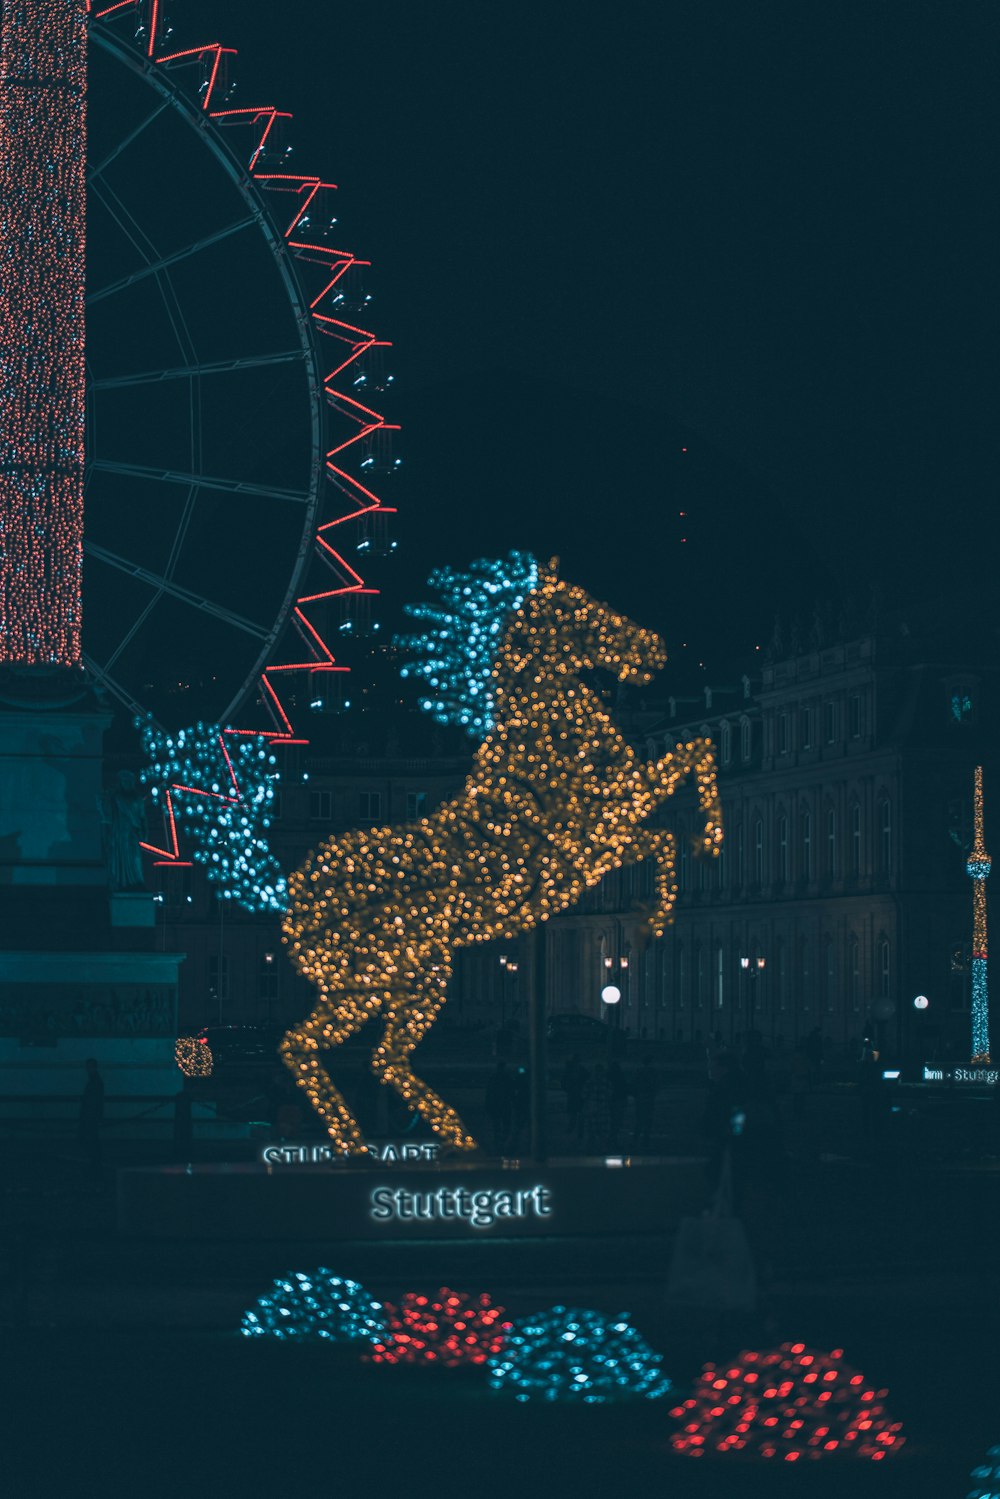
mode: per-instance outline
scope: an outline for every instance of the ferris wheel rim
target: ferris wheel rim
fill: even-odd
[[[256,659],[218,718],[228,724],[261,681],[281,635],[289,621],[313,553],[327,475],[323,440],[325,391],[316,336],[308,302],[295,261],[261,188],[210,117],[157,64],[92,17],[89,28],[90,40],[117,63],[121,63],[159,95],[159,106],[120,142],[115,153],[92,169],[88,164],[88,186],[158,115],[171,108],[207,147],[246,206],[255,233],[261,234],[278,272],[296,327],[299,346],[293,355],[279,357],[304,364],[308,395],[310,439],[307,489],[293,497],[302,504],[302,526],[288,583],[272,624],[260,627],[261,643]],[[129,692],[88,655],[84,658],[90,670],[131,714],[148,712]],[[214,476],[160,471],[155,476],[211,488]],[[199,369],[147,371],[150,381],[200,373]],[[276,486],[261,486],[281,504],[294,496]],[[141,274],[169,277],[169,265],[146,265]],[[87,474],[109,466],[88,453]],[[178,591],[161,589],[154,594],[154,603],[165,595],[179,597]],[[204,607],[204,601],[181,599],[195,607]],[[239,489],[239,481],[224,481],[228,487]],[[238,622],[234,611],[222,611],[232,615],[232,622]],[[221,361],[234,367],[241,361]]]

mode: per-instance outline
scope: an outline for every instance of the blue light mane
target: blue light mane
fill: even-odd
[[[512,550],[504,560],[478,559],[463,573],[444,567],[431,573],[428,584],[440,594],[440,602],[406,605],[406,612],[425,626],[419,633],[396,637],[396,646],[412,655],[401,668],[401,676],[422,677],[426,694],[419,703],[438,723],[460,726],[473,737],[481,738],[492,729],[495,716],[490,676],[507,620],[537,583],[538,565],[530,554]]]

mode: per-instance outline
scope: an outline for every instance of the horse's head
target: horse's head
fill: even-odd
[[[507,629],[498,663],[498,675],[519,674],[531,668],[546,674],[574,676],[593,670],[608,670],[624,682],[647,682],[666,662],[666,652],[661,638],[592,598],[583,588],[559,579],[557,558],[547,566],[540,569],[536,586],[527,593]]]
[[[421,627],[418,633],[397,637],[397,645],[408,654],[401,674],[422,680],[421,706],[440,722],[459,726],[478,739],[492,728],[499,699],[519,694],[531,678],[571,678],[596,669],[610,670],[622,681],[646,682],[664,665],[666,654],[660,638],[591,598],[583,589],[559,580],[556,560],[541,569],[528,554],[511,552],[506,559],[475,561],[466,572],[440,568],[429,579],[438,596],[434,602],[406,607]]]

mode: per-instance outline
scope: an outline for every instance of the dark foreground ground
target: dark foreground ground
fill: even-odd
[[[4,1171],[0,1243],[0,1480],[7,1495],[144,1495],[297,1496],[477,1494],[750,1496],[841,1495],[962,1499],[971,1490],[970,1470],[1000,1438],[1000,1276],[996,1253],[1000,1176],[996,1158],[942,1161],[891,1147],[836,1159],[791,1149],[770,1191],[748,1213],[765,1285],[754,1317],[725,1319],[665,1305],[669,1241],[594,1237],[573,1243],[376,1245],[137,1243],[116,1233],[113,1206],[114,1151],[93,1183],[67,1142],[7,1141],[2,1148]],[[481,1374],[365,1366],[350,1353],[244,1339],[237,1332],[241,1314],[278,1274],[320,1266],[361,1280],[379,1300],[443,1285],[493,1295],[514,1317],[558,1303],[625,1312],[656,1350],[681,1399],[705,1361],[789,1340],[845,1351],[845,1359],[889,1391],[886,1404],[908,1439],[899,1456],[879,1464],[834,1459],[792,1467],[732,1458],[691,1460],[670,1452],[672,1399],[617,1407],[520,1406],[490,1393]],[[149,1147],[116,1152],[125,1161]]]

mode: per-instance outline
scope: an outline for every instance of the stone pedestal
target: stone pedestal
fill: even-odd
[[[104,1080],[109,1117],[177,1093],[181,1078],[174,1064],[178,971],[183,954],[156,952],[155,908],[149,892],[109,890],[103,832],[103,737],[112,720],[111,708],[82,671],[42,668],[0,670],[0,1117],[59,1119],[72,1116],[84,1083],[83,1060],[96,1057]]]

